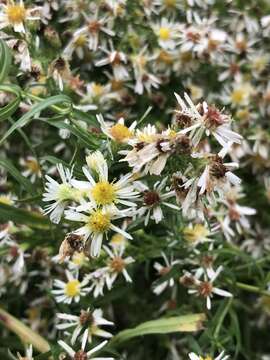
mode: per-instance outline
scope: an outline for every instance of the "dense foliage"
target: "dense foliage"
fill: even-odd
[[[180,360],[270,359],[269,327],[270,299],[269,251],[270,247],[270,192],[269,131],[270,97],[269,67],[270,5],[267,0],[226,1],[214,0],[38,0],[22,1],[2,0],[0,4],[0,336],[0,359],[72,359],[76,360],[99,359],[163,359]]]

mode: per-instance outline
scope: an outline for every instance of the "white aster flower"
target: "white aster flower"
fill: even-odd
[[[148,223],[150,218],[154,220],[156,224],[163,220],[163,216],[162,207],[164,206],[170,208],[174,210],[181,210],[178,206],[173,203],[166,201],[171,198],[175,198],[175,191],[173,190],[169,191],[165,191],[167,180],[167,176],[161,181],[159,181],[154,184],[153,189],[151,189],[143,183],[137,180],[134,185],[142,194],[142,198],[138,199],[143,201],[143,204],[137,209],[136,214],[140,217],[145,216],[145,227]]]
[[[100,328],[100,326],[105,325],[114,325],[113,322],[107,320],[103,317],[103,313],[101,309],[95,309],[94,311],[90,311],[90,307],[86,310],[81,310],[80,314],[79,316],[63,313],[58,313],[57,318],[62,322],[56,326],[60,330],[64,330],[74,328],[71,339],[71,344],[74,345],[79,335],[82,334],[81,338],[82,348],[86,348],[85,347],[87,340],[91,343],[92,341],[92,336],[96,336],[106,338],[112,337],[112,334]]]
[[[174,23],[166,18],[162,18],[160,23],[158,24],[154,24],[153,27],[154,31],[156,34],[158,38],[158,42],[160,46],[166,50],[173,50],[176,46],[176,39],[180,37],[179,36],[180,24]]]
[[[40,165],[36,158],[35,158],[31,156],[27,156],[26,158],[22,158],[20,159],[20,163],[25,169],[22,173],[23,176],[28,177],[29,177],[31,182],[33,183],[37,180],[36,179],[41,177],[41,170]]]
[[[78,38],[80,36],[84,36],[87,40],[88,48],[93,51],[97,50],[100,39],[100,34],[103,33],[110,36],[114,36],[115,33],[107,26],[105,25],[108,23],[109,17],[107,16],[101,17],[103,18],[98,18],[98,13],[96,10],[95,14],[86,17],[87,24],[84,26],[80,28],[74,33],[74,37]]]
[[[110,258],[108,262],[106,263],[108,264],[104,269],[108,270],[107,271],[106,282],[108,289],[111,289],[113,284],[119,275],[121,272],[127,282],[132,282],[132,280],[128,273],[126,269],[127,266],[135,261],[131,256],[124,258],[123,259],[124,247],[113,247],[112,249],[108,248],[110,247],[104,246],[104,249],[109,256]]]
[[[202,275],[204,275],[204,280],[202,281],[195,277],[190,276],[194,281],[194,286],[195,288],[187,290],[189,294],[195,294],[202,297],[206,298],[206,305],[208,310],[212,309],[211,308],[211,299],[214,293],[215,294],[224,297],[232,297],[233,295],[229,292],[221,289],[214,286],[214,282],[219,275],[223,268],[220,266],[216,271],[214,275],[210,278],[208,278],[208,276],[206,272]]]
[[[160,264],[159,262],[155,262],[154,265],[153,265],[159,276],[164,276],[168,274],[171,270],[173,266],[180,263],[180,260],[174,260],[172,255],[169,260],[164,252],[162,252],[162,256],[164,260],[165,264],[165,265]],[[153,291],[156,295],[160,295],[167,287],[173,287],[175,283],[174,278],[170,278],[161,282],[157,285],[154,285],[153,290]]]
[[[204,101],[202,105],[200,104],[195,106],[189,96],[185,92],[184,96],[185,102],[178,94],[174,93],[181,108],[181,110],[175,110],[178,114],[189,117],[192,125],[187,127],[180,131],[183,135],[190,132],[190,137],[192,141],[195,146],[199,143],[204,133],[208,136],[213,135],[218,142],[222,147],[226,147],[230,143],[241,143],[242,136],[238,134],[230,129],[230,125],[231,119],[226,115],[222,113],[214,106],[210,106]]]
[[[117,81],[121,81],[125,80],[129,78],[129,75],[126,64],[127,63],[127,59],[126,55],[122,52],[114,50],[112,43],[110,43],[111,47],[110,51],[105,48],[101,49],[106,53],[107,56],[100,60],[95,63],[95,66],[99,67],[104,66],[110,64],[112,68],[114,79]]]
[[[78,280],[78,271],[75,275],[66,269],[66,276],[68,281],[66,282],[61,281],[63,280],[55,279],[54,281],[54,285],[56,289],[52,290],[52,294],[55,295],[55,298],[57,302],[61,302],[69,304],[71,304],[74,300],[77,304],[79,301],[81,296],[85,296],[90,291],[90,287],[86,287],[89,281],[86,277],[81,281]]]
[[[55,223],[59,223],[62,215],[64,211],[66,205],[68,201],[78,199],[80,198],[78,191],[71,186],[72,174],[72,168],[71,170],[64,168],[62,164],[57,164],[57,169],[59,173],[61,179],[61,183],[59,183],[50,177],[51,176],[46,175],[47,182],[45,188],[45,192],[43,195],[43,201],[52,203],[46,206],[45,207],[45,215],[50,213],[50,217],[51,221]]]
[[[101,114],[97,114],[97,119],[101,127],[102,132],[107,136],[113,140],[120,143],[125,143],[129,141],[133,136],[134,134],[134,130],[137,124],[136,120],[130,125],[132,126],[127,127],[123,118],[119,119],[116,124],[111,125],[105,122],[103,117]]]
[[[73,233],[83,236],[86,240],[91,236],[91,243],[90,252],[92,257],[99,256],[101,248],[104,235],[107,235],[108,231],[111,230],[124,236],[129,239],[132,239],[132,236],[125,231],[113,224],[112,221],[119,218],[123,217],[127,215],[124,211],[113,212],[103,209],[94,208],[90,203],[82,206],[82,210],[87,213],[87,215],[83,213],[78,211],[80,207],[74,210],[72,209],[65,211],[65,215],[66,219],[73,221],[83,222],[85,224]]]
[[[96,346],[92,349],[86,352],[85,352],[83,347],[78,351],[73,350],[71,347],[62,340],[59,340],[58,343],[66,352],[72,359],[79,359],[90,360],[88,359],[95,360],[114,360],[114,358],[110,357],[100,357],[96,358],[91,356],[102,348],[107,344],[107,341],[104,341]]]
[[[206,357],[198,355],[194,353],[193,352],[188,354],[190,359],[191,360],[225,360],[229,358],[229,356],[224,356],[224,351],[222,351],[218,356],[214,358],[208,355]]]
[[[23,0],[20,0],[18,4],[12,0],[8,0],[7,4],[1,3],[0,6],[0,29],[10,26],[17,32],[25,33],[25,22],[28,21],[39,20],[40,18],[39,12],[40,8],[39,7],[31,8],[25,8]]]
[[[71,180],[71,184],[78,190],[86,195],[90,202],[91,203],[86,203],[82,199],[82,205],[77,210],[81,211],[86,209],[87,210],[92,207],[97,208],[102,208],[111,212],[118,212],[117,206],[121,204],[129,208],[133,208],[137,205],[133,201],[138,195],[138,193],[134,191],[134,187],[131,183],[133,175],[129,173],[123,176],[117,181],[109,182],[108,177],[108,166],[106,161],[96,162],[96,155],[101,161],[101,156],[97,153],[94,157],[88,158],[88,161],[98,175],[98,181],[95,180],[88,169],[84,166],[83,171],[88,181]]]

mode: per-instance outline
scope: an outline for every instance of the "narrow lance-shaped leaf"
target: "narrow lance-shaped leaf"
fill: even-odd
[[[120,332],[113,338],[112,343],[120,343],[134,337],[150,334],[164,334],[176,332],[192,332],[200,330],[203,326],[203,322],[206,318],[204,313],[186,315],[168,318],[159,319],[143,323],[132,329],[128,329]]]
[[[25,177],[24,177],[10,161],[6,159],[0,158],[0,167],[3,167],[12,177],[16,179],[19,184],[29,193],[32,195],[35,195],[36,193],[34,189],[33,184]]]
[[[0,222],[14,221],[15,223],[22,224],[29,226],[32,228],[47,229],[49,229],[50,225],[49,219],[40,214],[16,208],[16,207],[9,205],[0,203]]]
[[[25,114],[15,123],[9,129],[4,135],[2,139],[0,141],[0,145],[17,129],[22,127],[29,123],[33,118],[36,114],[40,113],[43,110],[56,104],[63,104],[63,103],[68,105],[66,112],[69,112],[71,109],[72,103],[69,97],[68,97],[64,95],[56,95],[41,101],[33,106],[32,109]]]
[[[38,351],[43,352],[48,352],[50,349],[49,343],[42,337],[20,321],[4,310],[0,308],[0,322],[8,329],[13,332],[18,336],[19,336],[22,341],[27,344],[32,344]]]
[[[3,82],[7,76],[8,75],[11,63],[11,54],[9,49],[5,42],[1,39],[0,40],[0,84],[3,83]]]
[[[9,84],[7,85],[0,85],[0,91],[2,91],[6,93],[10,93],[14,95],[16,97],[8,103],[8,104],[1,108],[0,109],[0,122],[5,120],[11,116],[17,109],[19,106],[21,99],[21,90],[18,86]]]

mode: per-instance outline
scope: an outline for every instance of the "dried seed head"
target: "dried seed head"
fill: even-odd
[[[227,169],[224,165],[221,158],[219,156],[215,156],[211,164],[210,170],[210,174],[214,177],[218,179],[220,179],[224,177],[227,171]]]
[[[164,267],[160,269],[158,273],[160,274],[158,275],[164,276],[170,272],[171,268],[172,267],[167,266],[169,267]]]
[[[92,33],[98,33],[100,31],[101,25],[99,22],[100,21],[95,20],[88,23],[88,31]]]
[[[229,218],[233,221],[239,221],[240,217],[240,213],[234,208],[236,207],[230,207],[229,210]]]
[[[117,256],[113,258],[110,262],[110,266],[111,270],[115,272],[120,273],[122,272],[126,265],[124,260],[121,257]]]
[[[225,123],[226,121],[226,116],[221,113],[215,106],[208,106],[207,112],[205,114],[205,125],[209,128],[215,128]]]
[[[14,258],[16,258],[19,254],[19,250],[17,246],[11,246],[9,250],[9,254]]]
[[[173,190],[175,190],[177,197],[181,199],[185,199],[188,192],[188,189],[185,189],[183,185],[184,183],[181,177],[175,174],[173,174],[171,181]]]
[[[73,360],[86,360],[88,359],[87,354],[87,353],[82,350],[80,350],[74,354],[74,356]]]
[[[198,291],[200,295],[204,297],[208,297],[212,293],[213,287],[212,283],[211,283],[207,281],[203,282],[201,282],[198,286]]]
[[[193,276],[189,275],[183,275],[179,280],[180,284],[181,284],[186,287],[191,287],[195,284],[195,280]]]
[[[145,204],[145,205],[149,206],[153,206],[158,204],[160,202],[160,198],[159,194],[155,191],[146,191],[145,190],[143,199]]]
[[[188,136],[184,135],[178,135],[175,140],[174,145],[174,150],[176,154],[189,154],[191,149],[190,142],[190,140]]]
[[[175,121],[179,128],[183,129],[184,128],[191,126],[192,121],[190,117],[190,116],[183,114],[182,114],[179,112],[177,112],[176,116]]]
[[[206,268],[210,268],[208,267],[212,266],[214,258],[213,260],[213,256],[207,255],[206,255],[202,257],[201,261],[202,265]]]

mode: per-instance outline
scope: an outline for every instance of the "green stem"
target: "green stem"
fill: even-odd
[[[235,282],[228,280],[229,283],[236,286],[241,289],[245,291],[254,293],[262,295],[269,296],[270,298],[270,292],[266,290],[260,289],[259,287],[247,284],[240,282]]]
[[[218,338],[219,333],[225,317],[232,303],[233,299],[234,298],[229,298],[229,299],[222,313],[221,314],[214,333],[214,338]]]
[[[263,263],[267,261],[270,261],[270,256],[267,256],[265,257],[252,262],[238,266],[235,270],[237,271],[242,270],[246,268],[247,268],[252,265],[256,265],[256,266]]]

